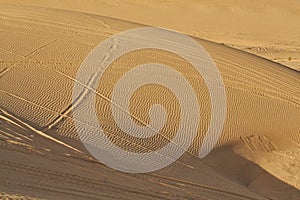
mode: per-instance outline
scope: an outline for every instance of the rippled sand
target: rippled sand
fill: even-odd
[[[299,35],[300,29],[300,25],[298,22],[300,18],[300,2],[296,0],[253,0],[249,1],[229,0],[187,0],[183,1],[179,0],[166,1],[158,0],[151,1],[143,0],[96,0],[63,0],[54,0],[41,2],[38,0],[0,0],[4,2],[26,5],[38,6],[83,12],[106,16],[158,27],[162,27],[174,30],[201,38],[225,44],[260,56],[300,71],[300,39]]]
[[[119,145],[132,151],[143,151],[130,144],[137,143],[149,150],[160,148],[172,138],[180,117],[180,109],[176,100],[168,90],[155,86],[140,88],[132,99],[130,110],[137,119],[136,123],[149,123],[148,111],[152,104],[159,103],[169,111],[168,124],[162,133],[163,137],[157,137],[155,141],[136,141],[120,131],[112,119],[110,111],[110,101],[105,101],[101,95],[110,99],[112,90],[117,80],[129,67],[147,62],[156,62],[168,64],[181,71],[197,92],[201,114],[201,122],[197,136],[187,153],[171,165],[158,171],[145,174],[130,174],[119,172],[105,166],[92,157],[83,146],[75,129],[72,112],[72,91],[77,72],[82,62],[95,45],[113,35],[122,31],[145,26],[139,24],[97,15],[59,9],[14,5],[1,3],[0,10],[0,94],[0,146],[1,150],[0,159],[0,196],[9,198],[38,199],[281,199],[300,199],[300,154],[300,75],[297,71],[263,58],[220,44],[193,37],[194,39],[207,50],[219,69],[224,82],[227,98],[227,114],[222,134],[214,150],[204,159],[198,159],[197,154],[210,120],[210,112],[209,97],[204,82],[186,62],[167,52],[152,50],[143,50],[131,53],[117,60],[106,74],[95,92],[99,94],[96,99],[97,116],[107,134]],[[79,122],[85,126],[89,124],[89,119]],[[119,137],[126,138],[126,144],[119,140]],[[165,75],[157,73],[157,78]],[[187,28],[185,32],[192,33]]]

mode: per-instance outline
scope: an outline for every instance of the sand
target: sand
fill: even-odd
[[[146,1],[130,1],[126,5],[115,1],[104,3],[100,1],[94,6],[78,1],[74,3],[50,1],[41,6],[37,1],[13,1],[0,2],[0,53],[1,57],[0,70],[0,133],[1,163],[0,196],[9,198],[38,199],[286,199],[300,199],[300,187],[300,86],[299,61],[297,57],[299,53],[299,27],[295,21],[298,16],[296,1],[274,1],[270,9],[264,10],[269,1],[260,1],[255,3],[235,4],[235,0],[229,3],[232,7],[223,5],[221,1],[199,3],[193,1],[189,4],[170,2],[157,4]],[[207,50],[219,69],[224,82],[227,99],[227,114],[222,134],[213,151],[203,159],[197,158],[197,150],[203,141],[203,133],[207,130],[210,117],[210,109],[206,86],[187,63],[166,52],[147,50],[131,53],[114,63],[100,84],[105,84],[92,92],[97,93],[96,106],[99,110],[97,116],[107,134],[120,146],[124,145],[118,138],[126,138],[125,146],[130,150],[140,152],[134,145],[129,145],[136,142],[150,150],[156,149],[167,143],[161,138],[156,138],[158,142],[135,141],[121,132],[113,121],[109,108],[110,102],[103,99],[101,95],[111,98],[112,89],[120,76],[132,66],[145,62],[155,62],[166,63],[183,72],[197,93],[200,103],[202,117],[198,135],[189,150],[177,161],[165,168],[154,172],[143,174],[124,173],[110,168],[96,160],[84,147],[76,131],[72,111],[72,91],[77,72],[82,62],[95,45],[116,33],[148,25],[154,25],[168,28],[192,35],[197,42]],[[177,129],[177,122],[180,116],[178,105],[169,91],[158,87],[140,88],[133,98],[130,111],[139,119],[137,123],[144,122],[149,124],[148,111],[151,104],[160,103],[170,111],[170,119],[163,135],[170,139],[173,130]],[[159,90],[169,97],[163,98],[159,95],[147,95],[146,90]],[[240,16],[244,16],[248,23],[236,20]],[[90,122],[86,119],[78,122],[85,126]],[[185,8],[192,10],[188,16]],[[251,54],[246,51],[265,57],[264,58]],[[168,14],[175,17],[161,17]],[[139,22],[146,25],[137,24],[129,21]],[[265,15],[269,19],[260,19]],[[154,10],[158,13],[150,15]],[[157,74],[158,79],[163,75]]]
[[[171,29],[197,37],[225,44],[266,58],[300,71],[300,59],[299,55],[300,45],[300,26],[298,22],[300,17],[300,2],[295,0],[260,0],[246,1],[231,0],[227,1],[219,0],[192,0],[184,1],[176,0],[170,1],[122,0],[124,1],[114,0],[109,1],[103,0],[88,0],[84,1],[78,0],[55,0],[43,2],[36,0],[13,0],[0,0],[13,4],[17,4],[56,8],[66,10],[70,10],[101,15],[143,24]]]

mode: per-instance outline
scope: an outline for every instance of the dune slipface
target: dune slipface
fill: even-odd
[[[211,97],[207,83],[219,87],[217,80],[206,81],[190,62],[174,53],[165,50],[151,48],[141,49],[126,53],[112,62],[102,75],[95,88],[91,88],[87,82],[82,82],[77,75],[84,60],[95,46],[116,34],[133,29],[147,27],[135,23],[83,13],[62,10],[1,4],[0,53],[1,57],[0,70],[0,126],[1,167],[0,193],[2,197],[33,199],[235,199],[299,199],[300,179],[299,147],[300,141],[300,74],[296,71],[259,57],[216,43],[196,38],[192,39],[208,52],[220,73],[226,96],[226,114],[221,134],[212,152],[202,159],[199,158],[199,150],[204,141],[212,120],[212,112]],[[183,116],[182,104],[172,90],[159,84],[145,84],[134,91],[128,100],[128,111],[122,105],[122,91],[126,90],[126,83],[123,90],[115,91],[116,85],[130,69],[149,63],[156,63],[169,66],[174,71],[179,72],[180,76],[169,77],[170,73],[159,67],[148,73],[137,69],[132,75],[144,81],[149,75],[156,80],[169,80],[174,88],[180,88],[180,78],[184,77],[194,95],[196,104],[190,104],[200,121],[196,125],[196,133],[184,154],[163,168],[146,173],[126,173],[111,168],[97,160],[85,147],[81,140],[90,142],[94,149],[98,145],[96,132],[100,127],[108,139],[124,151],[144,154],[161,149],[176,137]],[[147,138],[137,138],[131,125],[142,127],[153,127],[151,119],[157,119],[158,127],[154,127],[154,134]],[[116,121],[113,113],[117,106],[121,111],[125,110],[124,118],[128,117],[132,124],[124,120],[123,130]],[[82,113],[95,113],[99,128],[90,118],[83,115],[75,116],[74,107]],[[105,58],[109,59],[120,46],[119,41],[113,41]],[[82,92],[74,96],[74,88],[76,84],[82,86]],[[189,94],[188,89],[178,93],[185,98]],[[189,137],[192,131],[187,128],[182,137]],[[90,130],[83,136],[78,134],[80,130]],[[181,150],[181,144],[176,143],[174,151]],[[86,105],[92,101],[95,111]],[[119,156],[126,161],[128,155],[124,154]],[[179,43],[174,45],[179,49],[184,47]],[[188,127],[194,125],[192,120]],[[163,117],[162,110],[166,111]]]

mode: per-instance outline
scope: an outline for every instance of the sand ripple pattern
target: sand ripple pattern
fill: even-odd
[[[172,67],[159,63],[146,63],[138,65],[126,70],[120,69],[122,75],[109,93],[97,92],[99,87],[106,88],[112,82],[101,80],[110,69],[112,64],[119,58],[131,52],[142,50],[156,49],[160,51],[170,52],[183,59],[193,67],[196,72],[195,76],[203,80],[207,87],[210,101],[210,122],[198,153],[199,158],[205,157],[212,149],[221,135],[226,114],[226,94],[221,76],[216,66],[207,52],[199,44],[189,37],[176,32],[157,28],[148,27],[135,29],[116,34],[101,43],[92,50],[82,64],[77,74],[73,92],[73,115],[76,128],[81,140],[89,152],[101,162],[112,168],[125,172],[136,173],[145,173],[161,169],[176,161],[189,149],[198,134],[201,120],[200,100],[196,97],[203,91],[195,91],[194,88],[183,74]],[[161,90],[163,95],[172,96],[173,110],[165,107],[163,103],[149,100],[147,95],[143,96],[147,88],[154,93],[155,88]],[[152,148],[134,141],[147,140],[157,140],[151,143],[159,147]],[[101,97],[106,103],[96,107],[96,95]],[[173,131],[163,129],[172,122]],[[89,126],[84,126],[77,121],[88,121]],[[113,127],[108,121],[111,115],[114,122]],[[142,103],[132,105],[132,101],[149,103]],[[122,134],[129,136],[132,140],[127,140]],[[176,120],[169,120],[176,115]],[[100,108],[101,114],[97,113]]]

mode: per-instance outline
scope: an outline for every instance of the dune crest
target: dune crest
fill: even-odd
[[[300,74],[296,71],[257,56],[216,43],[197,38],[193,38],[207,50],[220,71],[225,87],[227,98],[227,114],[222,134],[213,151],[204,159],[199,159],[197,150],[202,143],[209,123],[211,110],[206,87],[202,79],[197,76],[187,62],[167,52],[144,50],[131,53],[114,62],[104,78],[108,82],[99,82],[105,86],[89,91],[97,94],[95,102],[98,119],[113,141],[128,148],[127,142],[136,142],[127,135],[128,139],[124,144],[115,138],[123,134],[111,118],[109,109],[111,98],[104,95],[110,94],[117,77],[121,77],[124,72],[133,65],[145,62],[154,62],[170,64],[183,73],[195,87],[200,100],[199,104],[202,117],[197,137],[186,153],[170,166],[148,174],[127,174],[112,169],[98,162],[84,147],[77,134],[72,111],[72,92],[77,72],[82,62],[95,46],[114,34],[127,30],[146,26],[138,24],[110,18],[78,12],[55,9],[11,5],[0,3],[0,53],[1,57],[0,68],[0,142],[1,154],[0,158],[1,178],[0,185],[2,197],[10,195],[51,199],[200,199],[281,199],[296,200],[300,197],[299,174],[300,116]],[[170,109],[169,117],[171,126],[166,127],[166,138],[173,136],[168,134],[176,129],[176,120],[180,109],[170,91],[159,87],[145,87],[136,92],[129,107],[130,111],[139,118],[136,123],[147,122],[150,105],[166,100],[162,105]],[[160,89],[168,97],[164,99],[157,96],[147,96],[144,91]],[[157,138],[158,142],[147,143],[138,141],[152,150],[165,143],[162,138]],[[84,126],[91,126],[88,118],[76,121]],[[78,104],[79,109],[85,109],[85,104]],[[106,97],[109,101],[105,101],[101,95]],[[164,75],[157,73],[158,78]]]

